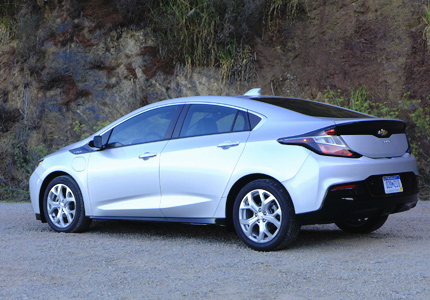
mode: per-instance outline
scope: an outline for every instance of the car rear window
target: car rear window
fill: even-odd
[[[333,106],[318,102],[309,100],[298,99],[292,98],[271,98],[258,98],[252,99],[274,105],[293,111],[306,115],[316,117],[339,118],[372,118],[372,117],[361,113],[347,110],[339,107]]]

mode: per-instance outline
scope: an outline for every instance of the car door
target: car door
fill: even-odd
[[[159,207],[160,201],[159,166],[160,154],[171,135],[181,107],[177,104],[154,109],[144,112],[125,121],[113,128],[107,143],[101,151],[94,152],[90,155],[88,170],[88,185],[89,195],[95,216],[114,217],[162,217]]]
[[[160,208],[165,217],[174,218],[212,218],[216,210],[225,188],[242,153],[249,135],[249,123],[246,111],[226,106],[201,104],[190,105],[182,126],[176,137],[168,142],[161,155],[160,168],[160,180],[162,195]]]

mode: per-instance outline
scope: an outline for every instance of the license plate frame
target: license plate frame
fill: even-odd
[[[389,176],[384,176],[382,177],[385,194],[387,194],[400,193],[404,191],[403,188],[401,180],[399,175],[393,175]]]

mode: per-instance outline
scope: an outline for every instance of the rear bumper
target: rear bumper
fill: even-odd
[[[302,225],[332,223],[345,220],[381,216],[405,211],[415,207],[418,200],[418,177],[412,172],[398,174],[403,184],[404,192],[386,195],[384,191],[382,180],[382,175],[371,176],[364,181],[354,182],[329,187],[323,202],[319,210],[296,215],[298,220]]]

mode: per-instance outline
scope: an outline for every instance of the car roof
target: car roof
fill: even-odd
[[[249,111],[261,116],[268,118],[274,121],[278,120],[281,121],[292,121],[307,122],[327,120],[335,121],[335,118],[327,118],[312,116],[300,113],[293,110],[264,102],[262,102],[265,99],[275,99],[301,101],[313,101],[304,99],[264,95],[260,93],[261,89],[252,89],[244,95],[228,96],[199,96],[183,97],[160,101],[146,105],[120,118],[113,122],[107,127],[110,128],[142,112],[159,107],[178,104],[213,104],[230,106]],[[324,104],[323,105],[332,106],[334,105]],[[363,114],[363,118],[367,115]],[[258,101],[260,98],[262,101]]]
[[[202,96],[184,97],[160,101],[143,107],[136,111],[137,114],[141,111],[149,109],[168,105],[181,104],[211,104],[226,105],[246,110],[272,118],[281,118],[285,119],[285,117],[304,119],[315,118],[310,116],[305,115],[274,105],[262,102],[253,96],[248,96],[241,95],[237,96]],[[294,98],[278,97],[281,99],[292,99]],[[263,97],[272,97],[270,96],[260,96]]]

